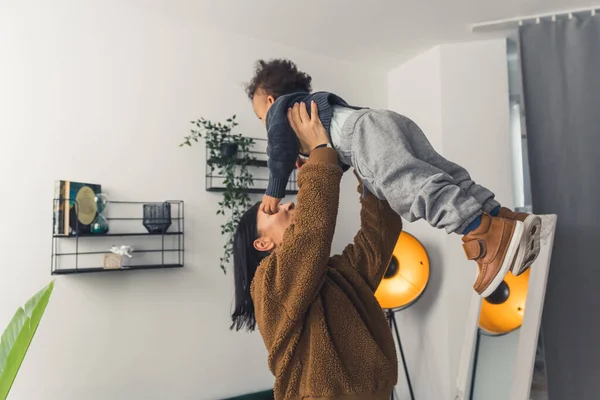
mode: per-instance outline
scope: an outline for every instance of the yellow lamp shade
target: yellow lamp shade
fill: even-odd
[[[429,258],[422,244],[413,236],[402,231],[393,252],[393,256],[385,276],[376,291],[375,295],[382,308],[396,310],[405,308],[415,302],[424,291],[429,280],[430,273]]]
[[[503,283],[490,297],[482,300],[480,313],[479,324],[480,329],[485,333],[491,335],[500,335],[508,333],[518,328],[522,325],[526,302],[530,269],[517,277],[510,273],[507,274]]]

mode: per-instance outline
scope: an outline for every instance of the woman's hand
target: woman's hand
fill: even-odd
[[[307,160],[302,156],[298,156],[296,163],[296,168],[299,169],[305,164],[306,164]]]
[[[300,146],[300,152],[308,155],[316,147],[320,145],[329,143],[329,136],[321,122],[318,115],[318,108],[314,100],[311,104],[311,116],[308,115],[305,103],[296,103],[292,108],[288,109],[288,120],[291,126],[298,138]]]

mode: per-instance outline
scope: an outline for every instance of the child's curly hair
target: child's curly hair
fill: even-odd
[[[245,88],[248,97],[252,100],[257,90],[262,88],[267,94],[277,98],[283,95],[301,91],[308,92],[312,90],[311,84],[312,78],[306,73],[299,71],[295,63],[286,59],[273,59],[267,62],[263,60],[258,60],[256,64],[254,76]]]

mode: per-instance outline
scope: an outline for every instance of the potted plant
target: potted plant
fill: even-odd
[[[220,144],[220,148],[221,156],[225,158],[231,158],[236,157],[238,149],[238,143],[229,141],[225,141]]]
[[[195,126],[191,131],[191,135],[185,137],[183,142],[180,146],[192,146],[192,143],[204,138],[208,152],[207,164],[211,174],[218,169],[218,175],[223,177],[223,199],[219,203],[218,215],[228,216],[228,220],[221,226],[221,234],[226,236],[226,241],[224,245],[224,253],[220,260],[220,266],[224,273],[232,255],[234,234],[241,215],[252,205],[248,189],[253,185],[253,179],[248,167],[256,158],[249,153],[249,149],[254,143],[254,139],[232,133],[233,129],[238,125],[235,114],[224,123],[216,123],[202,118],[190,122]]]

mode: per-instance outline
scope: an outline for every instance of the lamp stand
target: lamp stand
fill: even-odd
[[[386,312],[387,317],[390,327],[395,334],[396,339],[401,357],[406,379],[407,382],[411,400],[415,400],[411,382],[403,350],[397,324],[394,310],[388,309]],[[396,394],[395,387],[391,395],[391,400],[399,399]]]

